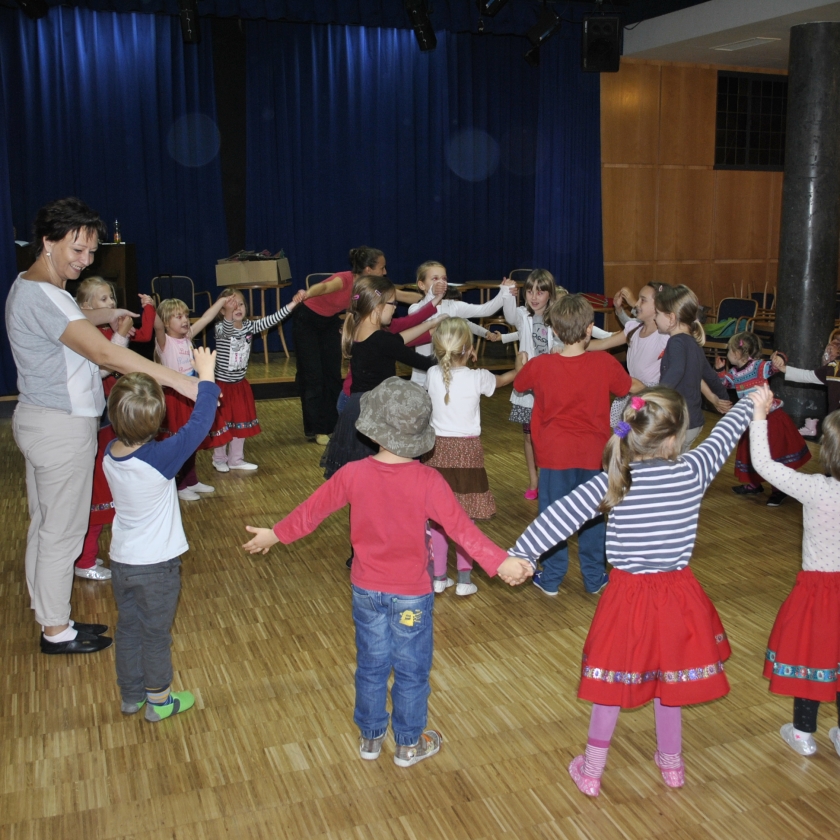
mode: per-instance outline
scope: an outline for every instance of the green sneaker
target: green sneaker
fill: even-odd
[[[194,706],[195,698],[193,694],[187,691],[181,692],[171,692],[169,700],[166,704],[160,705],[150,703],[146,704],[145,719],[150,722],[157,722],[188,710]]]
[[[121,703],[121,712],[125,715],[132,715],[138,713],[145,704],[147,699],[143,699],[138,702],[128,702],[123,700]]]

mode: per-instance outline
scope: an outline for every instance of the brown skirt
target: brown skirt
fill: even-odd
[[[435,447],[421,458],[424,463],[438,470],[452,489],[458,501],[471,519],[488,519],[495,515],[496,507],[493,495],[490,490],[484,463],[484,453],[479,437],[436,437]]]

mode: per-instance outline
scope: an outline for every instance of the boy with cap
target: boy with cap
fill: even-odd
[[[426,537],[428,519],[432,519],[491,575],[497,574],[511,586],[523,582],[532,574],[531,564],[509,557],[471,522],[440,473],[414,459],[433,448],[436,436],[430,424],[431,400],[423,388],[393,376],[362,397],[357,430],[379,444],[380,453],[346,465],[272,529],[246,527],[255,536],[242,547],[251,553],[265,553],[277,542],[288,544],[310,533],[329,515],[349,503],[351,540],[355,553],[351,574],[353,610],[357,650],[355,722],[360,728],[360,752],[362,759],[378,759],[390,719],[386,707],[388,678],[394,670],[391,723],[396,743],[395,764],[405,768],[439,752],[442,736],[437,730],[425,729],[433,648],[432,617],[434,598]]]

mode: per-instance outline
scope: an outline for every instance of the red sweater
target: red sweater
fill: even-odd
[[[555,353],[538,356],[528,361],[512,383],[517,391],[532,391],[535,399],[531,420],[531,431],[536,463],[540,468],[559,469],[600,469],[604,447],[610,435],[610,393],[621,398],[629,393],[631,379],[620,363],[607,352],[593,351],[569,358]]]
[[[282,543],[288,544],[314,531],[327,516],[349,504],[351,542],[355,551],[351,572],[351,582],[359,588],[401,595],[424,595],[432,591],[429,553],[426,541],[427,520],[432,519],[492,576],[508,554],[491,541],[472,523],[439,472],[416,461],[398,464],[387,464],[370,457],[346,465],[274,527],[274,533]]]
[[[354,281],[352,271],[338,272],[322,282],[327,283],[335,279],[341,279],[342,285],[339,290],[310,298],[302,302],[312,311],[324,317],[331,317],[340,313],[349,308]]]

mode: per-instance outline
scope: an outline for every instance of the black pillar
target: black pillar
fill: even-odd
[[[834,324],[840,235],[840,22],[813,22],[792,27],[790,41],[788,101],[775,346],[787,354],[790,365],[813,370],[819,366],[823,350]],[[798,426],[808,417],[823,417],[825,413],[825,389],[777,382],[776,389],[785,402],[785,408]]]

